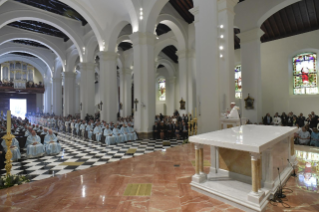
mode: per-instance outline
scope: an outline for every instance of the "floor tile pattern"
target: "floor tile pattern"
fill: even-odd
[[[40,180],[52,177],[56,175],[60,175],[72,172],[74,171],[86,169],[91,167],[105,164],[142,155],[156,151],[160,151],[179,145],[183,144],[183,140],[171,140],[169,146],[161,140],[141,140],[113,145],[107,145],[103,143],[90,140],[84,140],[80,138],[76,138],[62,133],[58,133],[58,139],[61,145],[61,152],[59,155],[51,156],[47,156],[31,159],[22,159],[19,161],[13,163],[12,174],[19,174],[28,175],[31,180],[34,181]],[[5,169],[0,170],[0,175],[5,175],[6,173]],[[25,153],[21,155],[25,157]]]

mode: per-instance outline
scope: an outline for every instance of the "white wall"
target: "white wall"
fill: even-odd
[[[292,73],[293,69],[292,62],[292,58],[296,55],[305,52],[312,52],[317,53],[317,58],[319,55],[319,42],[317,42],[319,35],[319,30],[314,31],[294,36],[282,39],[261,44],[261,56],[262,78],[262,103],[263,101],[262,110],[264,115],[268,112],[272,115],[277,112],[279,113],[292,111],[295,114],[303,113],[304,115],[308,115],[311,111],[315,111],[316,114],[319,114],[319,95],[293,95],[293,77]],[[235,50],[235,60],[237,66],[240,56],[240,50]],[[317,62],[317,72],[319,67],[318,60]],[[258,96],[253,98],[259,98]]]
[[[34,83],[37,83],[38,84],[41,80],[42,84],[44,83],[43,78],[40,72],[35,68],[34,71],[34,80],[33,78]]]

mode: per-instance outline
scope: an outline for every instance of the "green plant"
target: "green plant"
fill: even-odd
[[[19,175],[10,175],[8,176],[1,176],[0,179],[0,189],[8,188],[10,187],[19,185],[24,184],[30,181],[27,176]]]
[[[314,80],[314,75],[310,75],[309,79],[308,79],[310,84],[312,84]]]

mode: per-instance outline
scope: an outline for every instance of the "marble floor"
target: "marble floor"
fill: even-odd
[[[13,211],[25,212],[32,211],[62,211],[71,212],[75,211],[110,212],[116,211],[121,212],[205,212],[215,211],[235,212],[240,210],[217,200],[205,196],[191,190],[189,183],[194,172],[193,162],[194,158],[194,148],[191,143],[170,148],[165,151],[158,151],[86,169],[64,174],[12,188],[0,190],[0,212]],[[298,146],[296,150],[298,161],[297,178],[290,177],[285,187],[292,189],[294,193],[287,193],[287,200],[284,205],[275,205],[268,204],[266,211],[319,211],[318,176],[318,156],[319,152],[317,148]],[[204,148],[205,160],[210,160],[209,148]],[[208,172],[208,163],[206,163],[205,172]],[[292,208],[284,208],[289,206]]]

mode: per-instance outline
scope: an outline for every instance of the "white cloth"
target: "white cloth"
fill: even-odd
[[[235,119],[239,119],[238,109],[235,105],[227,116],[229,118]]]

